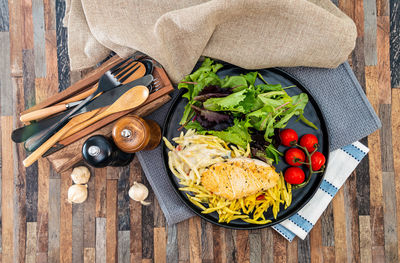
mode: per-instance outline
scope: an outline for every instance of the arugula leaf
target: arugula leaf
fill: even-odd
[[[274,134],[274,125],[275,119],[280,115],[274,115],[272,118],[265,120],[266,124],[264,136],[265,141],[270,143],[272,142],[272,138]]]
[[[257,76],[266,84],[268,84],[266,80],[265,82],[265,80],[261,74],[259,72]]]
[[[282,91],[283,89],[281,84],[260,84],[256,86],[256,89],[259,94],[264,93],[270,91]]]
[[[288,97],[290,98],[285,91],[281,90],[275,90],[277,91],[272,91],[268,92],[258,95],[261,99],[266,99],[274,97],[274,98],[279,97],[284,97],[282,98]]]
[[[266,148],[266,154],[268,158],[273,159],[277,164],[279,161],[279,157],[284,155],[276,149],[273,145],[274,144],[269,144]]]
[[[292,103],[294,107],[295,105],[296,111],[296,115],[301,115],[299,114],[303,113],[304,109],[306,106],[308,102],[308,95],[304,93],[301,93],[301,94],[294,96],[292,96]]]
[[[192,108],[190,107],[194,104],[192,102],[188,102],[188,104],[183,108],[185,109],[181,120],[179,124],[181,125],[185,125],[194,115],[195,114]]]
[[[277,128],[282,128],[286,127],[288,121],[294,116],[296,112],[296,108],[292,108],[288,110],[287,110],[281,117],[279,121],[275,123],[274,127]]]
[[[303,113],[302,112],[299,116],[298,120],[301,120],[302,121],[307,125],[315,129],[316,130],[318,130],[318,127],[310,121],[304,117]]]
[[[190,129],[194,129],[198,132],[206,131],[197,120],[196,120],[188,122],[185,126],[185,129],[189,130]]]

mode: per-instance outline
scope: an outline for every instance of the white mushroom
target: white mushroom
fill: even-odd
[[[71,203],[80,203],[84,202],[87,198],[88,193],[86,184],[84,185],[76,184],[71,186],[70,186],[68,190],[68,201]]]
[[[90,177],[90,173],[89,169],[85,166],[79,166],[74,168],[71,174],[71,177],[74,183],[77,184],[85,184],[89,181]]]
[[[146,205],[146,206],[150,204],[150,202],[143,201],[147,198],[149,192],[146,186],[140,183],[134,182],[134,183],[129,190],[128,195],[129,193],[130,198],[141,203],[142,205]]]

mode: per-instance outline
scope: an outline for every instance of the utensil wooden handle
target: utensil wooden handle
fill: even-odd
[[[99,114],[88,120],[83,122],[78,125],[75,126],[71,129],[65,134],[60,138],[63,139],[64,139],[76,133],[102,119],[106,117],[110,114],[106,113],[103,112]]]
[[[136,86],[128,91],[123,95],[113,104],[104,110],[98,111],[99,113],[92,118],[80,123],[76,126],[70,129],[69,132],[64,135],[61,139],[64,139],[78,132],[87,127],[108,116],[114,113],[126,110],[135,108],[143,104],[146,100],[148,96],[148,91],[147,87],[143,86]]]
[[[69,103],[74,102],[85,99],[87,97],[92,94],[96,90],[98,85],[97,84],[90,88],[90,89],[83,92],[79,94],[65,100],[61,102],[61,104],[65,104]]]
[[[30,166],[36,161],[49,149],[55,144],[56,144],[61,137],[71,128],[76,124],[73,123],[69,123],[51,137],[38,148],[23,161],[23,165],[26,167]]]
[[[78,132],[96,122],[105,117],[107,117],[102,114],[104,109],[104,108],[99,109],[93,110],[97,113],[99,113],[99,115],[97,115],[92,118],[77,125],[72,128],[66,133],[61,137],[61,140],[66,138]]]
[[[89,119],[95,115],[98,111],[96,110],[94,111],[88,112],[77,116],[73,118],[61,129],[51,137],[47,140],[38,148],[23,161],[23,166],[28,167],[31,165],[36,161],[48,150],[55,144],[59,141],[62,136],[75,126]]]
[[[146,70],[144,66],[140,66],[136,71],[125,80],[124,79],[123,84],[125,84],[131,82],[144,76],[145,76]]]
[[[20,116],[20,121],[23,122],[28,122],[34,120],[42,119],[63,111],[67,109],[66,104],[69,103],[74,102],[85,99],[86,98],[96,91],[98,84],[95,84],[93,87],[86,91],[70,98],[63,101],[59,104],[58,104],[34,111],[29,112]]]
[[[67,108],[66,104],[68,103],[75,102],[82,100],[86,98],[92,94],[96,90],[98,85],[96,84],[94,87],[84,92],[66,100],[61,104],[59,104],[45,108],[27,113],[23,115],[21,115],[20,120],[22,122],[27,122],[31,121],[45,118],[55,114],[66,110]],[[96,97],[100,95],[102,94],[98,94]]]
[[[65,104],[61,104],[59,105],[51,106],[46,108],[34,111],[24,114],[20,116],[20,121],[23,122],[28,122],[34,120],[42,119],[55,114],[63,111],[67,109],[67,105]]]

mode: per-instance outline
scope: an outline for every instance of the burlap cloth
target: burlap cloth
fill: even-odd
[[[253,69],[280,66],[290,67],[301,66],[335,68],[345,60],[354,47],[357,32],[353,21],[328,0],[214,0],[210,1],[200,0],[112,0],[108,1],[92,0],[68,0],[64,23],[68,28],[68,42],[71,70],[79,70],[93,66],[107,56],[111,50],[122,56],[126,56],[136,51],[140,51],[156,59],[164,66],[172,80],[176,82],[191,71],[201,55],[219,59],[244,68]]]

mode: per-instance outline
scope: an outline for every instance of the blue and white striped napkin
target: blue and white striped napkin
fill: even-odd
[[[303,208],[290,218],[272,227],[288,240],[291,241],[297,236],[304,240],[338,191],[363,158],[364,158],[369,151],[369,149],[358,141],[343,147],[330,153],[326,172],[323,180],[319,188],[313,197]]]

